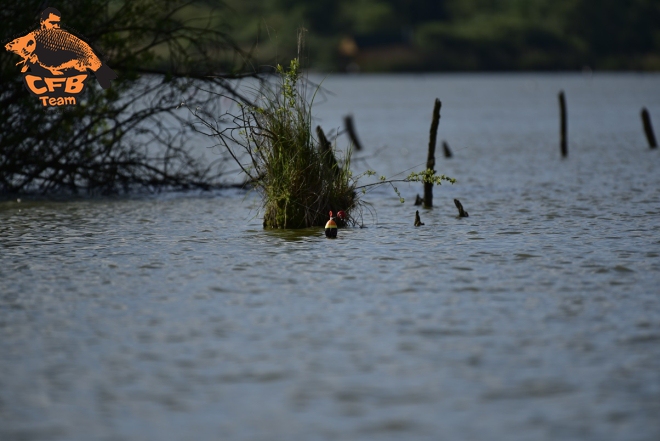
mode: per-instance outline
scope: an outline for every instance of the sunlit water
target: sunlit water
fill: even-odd
[[[435,189],[435,209],[419,211],[425,226],[413,228],[415,194],[423,192],[420,185],[399,185],[404,204],[386,187],[366,194],[374,213],[364,212],[365,228],[340,230],[338,240],[326,240],[321,230],[263,231],[256,196],[233,190],[216,193],[59,202],[29,201],[0,203],[0,440],[531,440],[660,440],[660,152],[647,148],[638,112],[646,105],[660,130],[660,75],[519,75],[329,76],[322,85],[334,94],[318,100],[315,112],[326,131],[341,127],[344,114],[352,113],[365,150],[354,157],[356,170],[370,167],[388,176],[425,162],[433,98],[442,99],[439,141],[447,140],[455,155],[449,160],[438,154],[437,169],[459,180]],[[569,158],[559,159],[557,91],[566,90],[569,118]],[[460,199],[471,217],[457,218],[453,198]]]

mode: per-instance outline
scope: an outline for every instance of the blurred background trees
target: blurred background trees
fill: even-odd
[[[235,14],[232,21],[238,32],[235,37],[244,44],[258,41],[257,59],[266,61],[278,56],[286,61],[294,51],[295,28],[305,26],[309,31],[309,50],[311,66],[320,70],[339,71],[356,67],[363,71],[480,70],[532,70],[617,69],[660,70],[660,0],[323,0],[311,2],[301,0],[227,0]],[[214,1],[205,1],[208,7]]]

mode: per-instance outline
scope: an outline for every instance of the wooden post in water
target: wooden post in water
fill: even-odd
[[[333,152],[332,151],[332,146],[325,135],[320,125],[316,129],[318,138],[320,151],[323,156],[327,166],[337,174],[339,171],[339,167]]]
[[[434,170],[435,164],[435,152],[437,133],[440,117],[441,101],[436,98],[434,106],[431,126],[430,131],[426,169],[429,170]],[[433,183],[424,183],[424,207],[429,208],[433,207]]]
[[[657,144],[649,113],[646,108],[642,108],[641,115],[642,118],[644,131],[648,142],[651,149],[657,148]]]
[[[561,120],[560,125],[560,145],[562,157],[566,157],[568,155],[567,140],[567,120],[566,103],[564,91],[563,90],[559,92],[560,115]]]
[[[324,133],[321,127],[322,126],[317,126],[316,130],[318,138],[320,150],[323,152],[331,151],[331,145]]]
[[[443,144],[443,150],[445,159],[446,158],[450,158],[453,156],[452,152],[449,147],[449,146],[446,141],[443,141],[442,146]]]
[[[353,123],[353,119],[352,115],[347,115],[344,119],[345,127],[348,133],[350,139],[356,150],[362,150],[362,147],[357,137]]]
[[[419,211],[417,209],[415,216],[414,226],[416,227],[425,225],[425,224],[421,222],[421,219],[419,215]]]
[[[454,199],[454,202],[459,212],[459,217],[469,217],[469,215],[467,211],[465,211],[461,203],[458,199]]]

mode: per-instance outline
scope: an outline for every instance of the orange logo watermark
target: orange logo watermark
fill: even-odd
[[[43,106],[77,105],[79,95],[83,90],[91,69],[102,88],[106,89],[117,76],[107,65],[102,62],[87,43],[67,31],[60,28],[61,13],[56,9],[51,7],[44,10],[41,15],[39,28],[6,44],[5,49],[18,55],[23,59],[16,64],[23,65],[21,69],[27,89],[39,98]]]

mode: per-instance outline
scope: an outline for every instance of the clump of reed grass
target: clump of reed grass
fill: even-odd
[[[328,218],[328,211],[345,210],[348,214],[355,206],[357,196],[350,172],[350,152],[338,161],[332,148],[319,141],[315,141],[312,135],[311,106],[313,99],[307,100],[307,89],[301,83],[298,58],[291,60],[288,71],[278,64],[277,72],[280,82],[275,89],[266,89],[259,105],[246,110],[252,123],[246,126],[245,138],[251,143],[252,166],[257,176],[254,185],[264,196],[264,228],[300,228],[324,225]]]
[[[232,120],[228,128],[222,129],[210,119],[200,115],[198,109],[193,113],[212,136],[216,137],[247,176],[250,184],[263,196],[263,225],[267,228],[301,228],[324,225],[328,218],[328,212],[343,210],[349,215],[358,203],[356,183],[350,171],[350,151],[344,154],[335,150],[320,132],[319,141],[313,138],[311,109],[315,93],[308,99],[308,87],[302,75],[299,59],[295,57],[286,68],[277,64],[275,82],[265,82],[257,89],[252,103],[235,100],[239,111],[233,114],[224,114]]]

